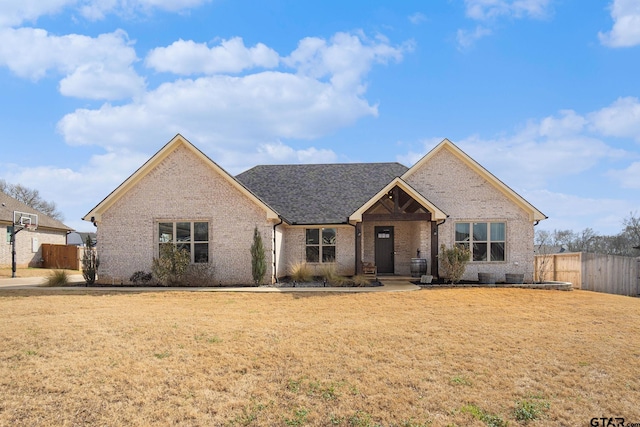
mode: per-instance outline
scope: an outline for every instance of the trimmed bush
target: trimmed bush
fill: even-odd
[[[253,239],[253,243],[250,250],[251,254],[252,273],[252,277],[255,285],[259,285],[263,282],[267,267],[265,252],[261,235],[256,225],[254,229]]]

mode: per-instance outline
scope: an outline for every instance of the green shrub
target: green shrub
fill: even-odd
[[[452,283],[456,283],[460,281],[465,271],[467,262],[470,260],[470,250],[466,247],[462,245],[454,245],[452,248],[448,249],[442,243],[440,250],[439,258],[440,268],[443,272],[444,277],[448,279]]]
[[[262,284],[267,268],[265,252],[261,235],[256,225],[254,229],[253,239],[253,243],[250,250],[251,254],[252,273],[252,277],[255,285],[259,285]]]
[[[87,235],[84,248],[82,260],[82,273],[86,284],[89,285],[94,284],[96,279],[97,270],[99,266],[99,259],[96,252],[96,249],[92,247],[91,237]]]
[[[313,278],[311,270],[308,264],[304,262],[298,262],[291,265],[289,273],[292,280],[296,282],[310,282]]]
[[[499,415],[491,414],[486,412],[477,406],[472,404],[463,406],[460,410],[462,413],[466,413],[472,415],[476,419],[484,423],[489,427],[506,427],[508,424],[508,422],[503,420]]]
[[[45,282],[46,286],[67,286],[69,283],[69,278],[67,272],[64,270],[56,270],[52,271]]]
[[[160,253],[158,258],[154,258],[152,264],[152,274],[161,284],[166,286],[173,285],[177,285],[181,284],[181,279],[190,263],[190,253],[184,249],[180,249],[175,245],[170,243],[160,245]]]
[[[514,410],[514,416],[517,421],[528,422],[539,418],[544,415],[551,405],[546,400],[535,397],[531,397],[533,398],[520,400],[516,402],[516,407]]]

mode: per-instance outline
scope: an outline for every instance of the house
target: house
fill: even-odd
[[[77,246],[82,247],[86,246],[87,238],[91,239],[90,240],[90,246],[95,247],[97,243],[96,237],[96,233],[92,232],[80,232],[74,231],[67,234],[66,241],[66,245],[73,245]]]
[[[59,244],[64,245],[66,241],[66,236],[72,229],[61,222],[46,215],[34,209],[4,193],[0,191],[0,227],[5,230],[6,236],[5,244],[0,245],[0,267],[11,267],[12,262],[11,231],[14,224],[14,212],[22,212],[37,216],[37,228],[33,231],[21,230],[15,234],[16,266],[21,267],[36,267],[41,266],[42,256],[41,244]]]
[[[508,273],[524,274],[526,280],[532,280],[534,225],[547,217],[448,140],[444,140],[410,168],[397,163],[257,166],[233,177],[179,134],[172,139],[83,218],[97,225],[98,252],[100,256],[99,280],[106,283],[126,281],[136,271],[149,271],[162,243],[173,243],[189,251],[192,263],[208,263],[213,267],[215,279],[220,284],[246,284],[252,282],[250,248],[255,226],[262,235],[269,263],[268,275],[272,281],[287,275],[292,264],[304,261],[316,268],[331,263],[343,276],[362,273],[363,263],[375,263],[379,274],[409,275],[413,259],[426,260],[428,273],[439,274],[437,256],[440,245],[463,244],[472,250],[472,261],[468,264],[464,279],[476,281],[479,272],[492,273],[499,278]]]

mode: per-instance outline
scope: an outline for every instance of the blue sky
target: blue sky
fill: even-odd
[[[589,226],[602,235],[620,232],[623,218],[640,208],[640,0],[521,0],[346,1],[139,0],[0,0],[0,126],[4,135],[0,178],[38,189],[46,200],[56,201],[66,224],[81,231],[93,229],[82,217],[178,132],[234,175],[256,164],[398,161],[410,166],[443,138],[447,137],[550,217],[538,228],[581,230]]]

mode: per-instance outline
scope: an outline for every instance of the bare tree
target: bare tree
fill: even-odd
[[[632,242],[632,244],[636,246],[640,246],[640,217],[637,212],[631,212],[629,216],[623,220],[623,224],[624,228],[623,233],[627,234]]]
[[[537,256],[534,263],[535,271],[535,275],[534,280],[541,283],[547,280],[547,275],[551,268],[553,260],[552,251],[552,246],[554,246],[554,234],[546,230],[536,229],[535,233],[534,242]]]
[[[0,178],[0,191],[20,201],[28,206],[41,212],[48,216],[57,220],[62,221],[63,219],[62,213],[58,211],[55,203],[42,199],[38,190],[29,188],[20,184],[11,184]]]

